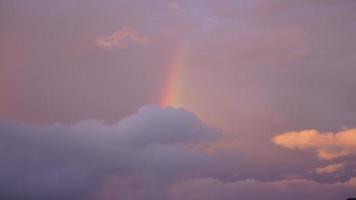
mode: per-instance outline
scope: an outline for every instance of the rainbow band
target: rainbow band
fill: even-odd
[[[185,52],[186,46],[183,41],[177,49],[169,65],[168,77],[165,83],[167,83],[163,90],[161,97],[159,101],[159,105],[163,107],[169,106],[176,107],[180,107],[182,103],[182,78],[183,70],[185,63]]]

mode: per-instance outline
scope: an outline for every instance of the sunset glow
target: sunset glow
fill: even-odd
[[[117,0],[0,0],[0,200],[261,200],[343,200],[356,198],[356,0]]]

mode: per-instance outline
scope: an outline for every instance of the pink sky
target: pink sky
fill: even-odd
[[[0,160],[0,198],[33,199],[108,199],[165,199],[169,200],[230,199],[343,199],[356,194],[356,95],[354,91],[356,87],[356,2],[348,0],[163,0],[2,0],[0,4],[0,136],[4,156]]]

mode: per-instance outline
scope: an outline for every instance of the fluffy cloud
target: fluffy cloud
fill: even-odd
[[[139,197],[129,199],[148,199],[159,198],[165,185],[184,176],[189,176],[197,171],[206,160],[205,156],[188,148],[189,144],[210,140],[217,137],[216,131],[205,126],[194,114],[180,109],[166,108],[162,109],[155,106],[148,106],[139,110],[137,114],[128,117],[117,123],[109,125],[97,120],[88,120],[67,126],[62,124],[44,125],[38,125],[10,122],[0,122],[0,146],[1,150],[0,171],[0,199],[87,199],[93,196],[98,199],[104,199],[109,196],[113,199],[121,197],[131,197],[134,193],[139,192]],[[118,189],[121,193],[117,194]]]
[[[119,30],[115,32],[111,35],[106,37],[100,37],[96,39],[96,45],[101,48],[107,49],[111,49],[115,47],[118,48],[126,48],[128,43],[131,42],[142,45],[148,43],[150,40],[150,38],[146,36],[138,34],[135,30],[129,27],[124,27]]]
[[[270,199],[278,200],[287,199],[293,200],[306,199],[323,199],[327,200],[346,199],[347,196],[355,195],[356,182],[356,178],[352,178],[347,182],[343,183],[325,184],[303,179],[280,180],[272,181],[260,181],[252,179],[233,182],[223,182],[213,178],[201,178],[199,179],[193,179],[180,182],[170,188],[170,200],[179,200],[183,199],[188,200],[215,200],[220,199],[229,200],[233,200],[237,198],[240,200],[247,200]]]
[[[329,132],[327,133],[323,133],[316,130],[307,130],[292,132],[288,132],[274,137],[273,142],[277,145],[287,148],[295,150],[310,150],[315,151],[320,159],[329,160],[341,157],[352,155],[356,153],[356,129],[349,129],[334,133]]]

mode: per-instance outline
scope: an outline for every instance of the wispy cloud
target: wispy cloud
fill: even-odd
[[[130,27],[125,26],[120,29],[116,31],[112,34],[108,36],[104,37],[98,37],[96,40],[96,45],[101,48],[107,49],[118,48],[126,48],[129,43],[131,42],[142,45],[147,43],[150,42],[150,38],[147,36],[137,33],[137,31]]]
[[[316,169],[316,173],[321,174],[329,174],[333,173],[338,172],[344,169],[344,163],[336,163],[338,164],[333,164],[325,166],[326,167],[321,167]]]

